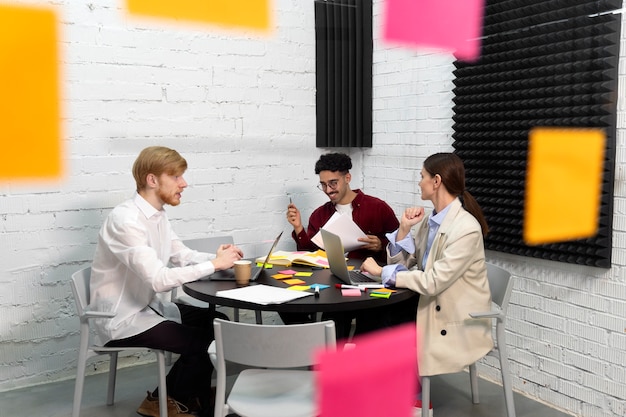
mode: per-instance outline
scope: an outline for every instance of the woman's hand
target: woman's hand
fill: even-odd
[[[411,207],[406,209],[400,219],[400,226],[398,232],[396,241],[399,241],[403,239],[409,234],[412,227],[421,221],[422,221],[425,215],[425,211],[423,207]]]
[[[361,272],[366,272],[374,276],[381,276],[383,268],[377,264],[377,263],[372,257],[368,257],[362,264],[360,268]]]

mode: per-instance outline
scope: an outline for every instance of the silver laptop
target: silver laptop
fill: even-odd
[[[350,285],[369,284],[377,284],[381,282],[381,278],[365,274],[357,270],[348,270],[344,249],[340,237],[321,228],[321,233],[330,269],[332,273],[345,283]]]
[[[280,239],[283,233],[282,231],[275,239],[262,265],[260,266],[254,265],[252,266],[250,282],[257,280],[266,267],[269,262],[271,255]],[[234,281],[235,279],[234,268],[229,269],[217,271],[209,276],[209,280],[216,281]]]

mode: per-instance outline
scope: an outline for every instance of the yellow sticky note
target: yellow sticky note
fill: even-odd
[[[128,11],[135,14],[170,19],[213,24],[232,27],[238,27],[264,31],[268,30],[270,26],[270,0],[140,0],[127,0]]]
[[[544,244],[590,237],[597,233],[605,143],[605,135],[603,129],[561,128],[534,128],[529,135],[529,149],[526,187],[523,238],[527,245]]]
[[[310,289],[310,286],[302,285],[294,285],[289,287],[286,289],[300,291],[304,291]]]
[[[0,154],[0,179],[52,179],[61,175],[62,171],[61,138],[60,127],[59,70],[57,20],[55,13],[50,9],[30,7],[0,5],[0,79],[2,95],[0,102],[0,124],[2,128],[2,142],[3,148]]]
[[[311,272],[305,272],[299,271],[301,272],[297,272],[293,275],[297,277],[298,276],[309,277],[313,275],[313,273]]]
[[[300,279],[286,279],[282,281],[289,285],[294,285],[305,284],[305,281],[304,281]]]

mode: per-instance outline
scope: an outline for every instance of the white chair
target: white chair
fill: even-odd
[[[241,417],[298,417],[317,416],[317,410],[314,392],[315,372],[306,368],[315,364],[314,353],[316,349],[326,347],[334,350],[336,344],[334,322],[328,321],[285,326],[281,325],[263,325],[225,321],[220,319],[214,319],[215,349],[209,348],[209,353],[216,364],[217,378],[215,417],[223,417],[234,412]],[[251,367],[240,372],[226,398],[226,361]]]
[[[509,301],[513,285],[513,281],[509,272],[495,265],[487,263],[487,275],[490,287],[493,303],[493,307],[491,311],[470,313],[471,318],[491,318],[496,320],[496,342],[494,348],[486,355],[498,358],[500,363],[502,383],[503,387],[507,417],[515,417],[515,410],[505,336],[505,323]],[[428,416],[428,408],[430,401],[430,377],[421,377],[422,391],[422,416]],[[478,382],[476,364],[469,365],[472,401],[475,405],[479,403]]]
[[[114,400],[117,364],[118,353],[124,351],[147,351],[146,347],[136,347],[111,348],[94,345],[91,339],[90,320],[96,318],[113,318],[116,313],[88,310],[90,292],[89,287],[90,281],[91,267],[86,267],[72,274],[71,285],[80,322],[80,344],[79,348],[72,417],[79,417],[84,384],[87,360],[96,355],[110,355],[107,405],[112,405]],[[159,376],[158,381],[160,417],[167,417],[167,397],[165,363],[164,352],[160,350],[153,350],[157,358]]]

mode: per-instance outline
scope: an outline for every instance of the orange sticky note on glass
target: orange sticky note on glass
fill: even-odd
[[[270,25],[270,0],[149,0],[127,0],[128,11],[133,14],[187,21],[234,27],[246,28],[263,31],[268,30]]]
[[[420,47],[432,47],[453,52],[458,59],[469,60],[476,60],[480,54],[480,37],[482,33],[482,23],[484,12],[484,0],[386,0],[385,4],[383,26],[383,39],[388,42]]]
[[[527,245],[545,244],[591,237],[597,233],[605,144],[605,132],[601,129],[563,128],[546,128],[533,128],[529,134],[529,149],[527,173],[525,203],[523,237]]]
[[[60,123],[59,72],[57,21],[55,13],[50,9],[16,6],[0,5],[0,79],[2,95],[0,102],[0,124],[2,128],[2,152],[0,152],[0,179],[52,179],[61,175],[62,165]]]

